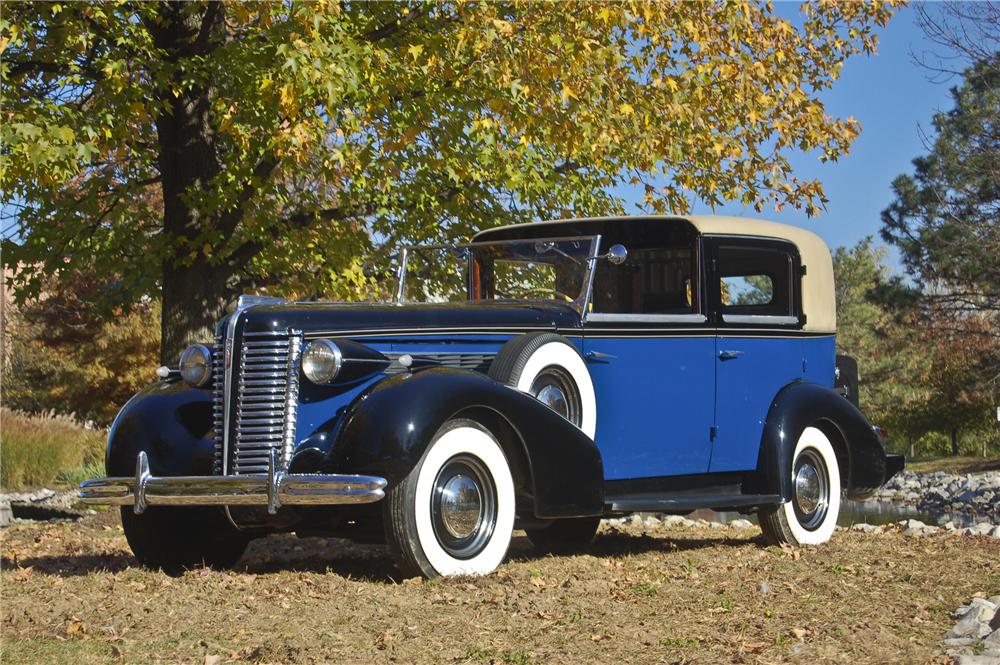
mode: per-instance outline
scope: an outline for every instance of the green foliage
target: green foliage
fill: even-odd
[[[969,432],[975,436],[963,446],[975,451],[983,436],[988,437],[993,426],[992,405],[997,396],[988,388],[977,384],[977,369],[984,354],[983,349],[969,342],[986,338],[956,336],[946,327],[917,309],[887,304],[885,286],[889,278],[885,250],[873,247],[869,237],[852,248],[838,248],[833,255],[838,319],[838,351],[858,359],[861,408],[871,421],[888,428],[891,443],[898,451],[907,452],[919,450],[920,454],[943,453],[950,449],[950,437],[953,431],[961,450],[961,432]]]
[[[387,256],[398,243],[455,239],[485,227],[563,215],[618,212],[624,204],[612,192],[617,185],[644,186],[646,210],[685,212],[696,198],[714,205],[733,200],[757,208],[795,206],[814,214],[825,200],[819,182],[792,176],[788,155],[799,150],[834,160],[845,154],[860,130],[856,119],[829,116],[817,95],[832,85],[849,56],[876,50],[876,30],[893,14],[893,2],[803,4],[801,23],[780,19],[770,6],[747,3],[294,3],[7,3],[0,25],[3,36],[0,187],[7,210],[14,210],[21,243],[5,248],[4,262],[21,265],[14,284],[21,299],[40,293],[44,274],[115,273],[122,288],[104,293],[106,306],[128,304],[163,287],[165,348],[202,334],[237,292],[266,289],[276,294],[357,298],[384,296]]]
[[[29,415],[4,408],[0,412],[0,485],[4,488],[35,487],[52,484],[62,475],[64,480],[75,481],[77,476],[96,469],[99,475],[103,475],[104,450],[107,431],[98,429],[86,429],[70,417],[51,414]],[[77,471],[85,466],[87,471]]]
[[[159,304],[155,302],[140,302],[127,313],[118,312],[113,318],[105,319],[94,304],[102,287],[96,280],[76,276],[65,280],[50,280],[43,297],[27,302],[8,313],[8,357],[4,367],[3,385],[5,405],[32,413],[52,411],[105,425],[109,424],[120,407],[137,391],[155,380],[154,370],[159,352]]]
[[[913,160],[914,173],[900,175],[891,183],[895,199],[882,213],[882,238],[898,247],[904,267],[913,283],[913,299],[959,344],[974,346],[979,356],[978,367],[969,367],[979,385],[995,383],[1000,374],[1000,263],[1000,172],[997,168],[1000,158],[1000,56],[999,52],[967,69],[960,85],[952,89],[954,108],[933,117],[934,137],[928,154]],[[905,289],[906,285],[896,282],[897,289]]]

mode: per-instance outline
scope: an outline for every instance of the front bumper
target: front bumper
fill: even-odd
[[[384,478],[373,476],[334,474],[294,474],[275,471],[273,461],[267,474],[258,474],[219,476],[181,476],[159,477],[150,475],[146,453],[139,452],[135,477],[110,477],[86,481],[81,484],[80,500],[87,504],[133,505],[138,515],[149,505],[198,506],[221,505],[263,505],[273,514],[282,505],[326,505],[370,503],[382,500],[387,482]]]

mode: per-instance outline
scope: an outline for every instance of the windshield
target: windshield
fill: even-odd
[[[599,237],[587,237],[502,241],[453,246],[421,246],[404,249],[397,300],[401,302],[424,302],[553,300],[571,305],[582,311]]]

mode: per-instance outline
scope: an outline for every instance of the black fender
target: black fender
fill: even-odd
[[[897,470],[895,460],[888,460],[883,446],[868,420],[853,403],[834,390],[817,384],[798,382],[785,386],[774,399],[769,410],[763,431],[757,470],[758,489],[763,493],[779,494],[783,500],[789,500],[792,495],[790,471],[795,447],[800,436],[806,427],[814,426],[824,431],[836,450],[841,471],[843,487],[851,498],[862,497],[871,493],[885,482]]]
[[[131,476],[135,474],[137,456],[141,451],[147,454],[151,474],[155,476],[212,475],[214,459],[214,444],[212,428],[212,399],[210,391],[191,387],[181,380],[162,380],[145,388],[129,400],[118,414],[110,430],[105,458],[106,470],[109,476]]]
[[[341,472],[377,475],[386,478],[391,487],[401,481],[418,463],[438,429],[448,420],[457,416],[492,422],[493,426],[485,423],[501,441],[512,467],[532,497],[535,517],[550,518],[600,515],[603,510],[603,464],[596,444],[576,427],[534,398],[474,371],[443,368],[431,368],[412,373],[400,374],[379,382],[355,400],[339,427],[327,464]]]

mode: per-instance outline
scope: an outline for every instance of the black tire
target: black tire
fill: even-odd
[[[600,523],[600,517],[584,517],[582,518],[569,518],[559,519],[544,527],[525,529],[528,538],[539,551],[547,553],[566,553],[578,551],[593,543]]]
[[[596,401],[594,389],[586,364],[575,347],[565,338],[557,334],[548,332],[535,332],[515,337],[503,346],[489,367],[488,375],[495,380],[531,394],[578,427],[593,439],[596,429]]]
[[[489,431],[478,423],[465,419],[452,419],[442,426],[418,463],[403,480],[388,489],[383,505],[383,523],[389,548],[397,566],[404,575],[431,578],[450,575],[483,575],[492,572],[505,558],[511,539],[516,508],[513,479],[501,446]],[[464,497],[468,500],[464,504],[453,497]]]
[[[246,549],[250,539],[248,535],[236,529],[228,520],[221,509],[197,507],[171,507],[153,506],[137,516],[131,506],[122,506],[121,519],[125,535],[134,555],[142,566],[163,570],[170,574],[177,574],[186,569],[202,566],[218,569],[231,567],[241,558]]]

